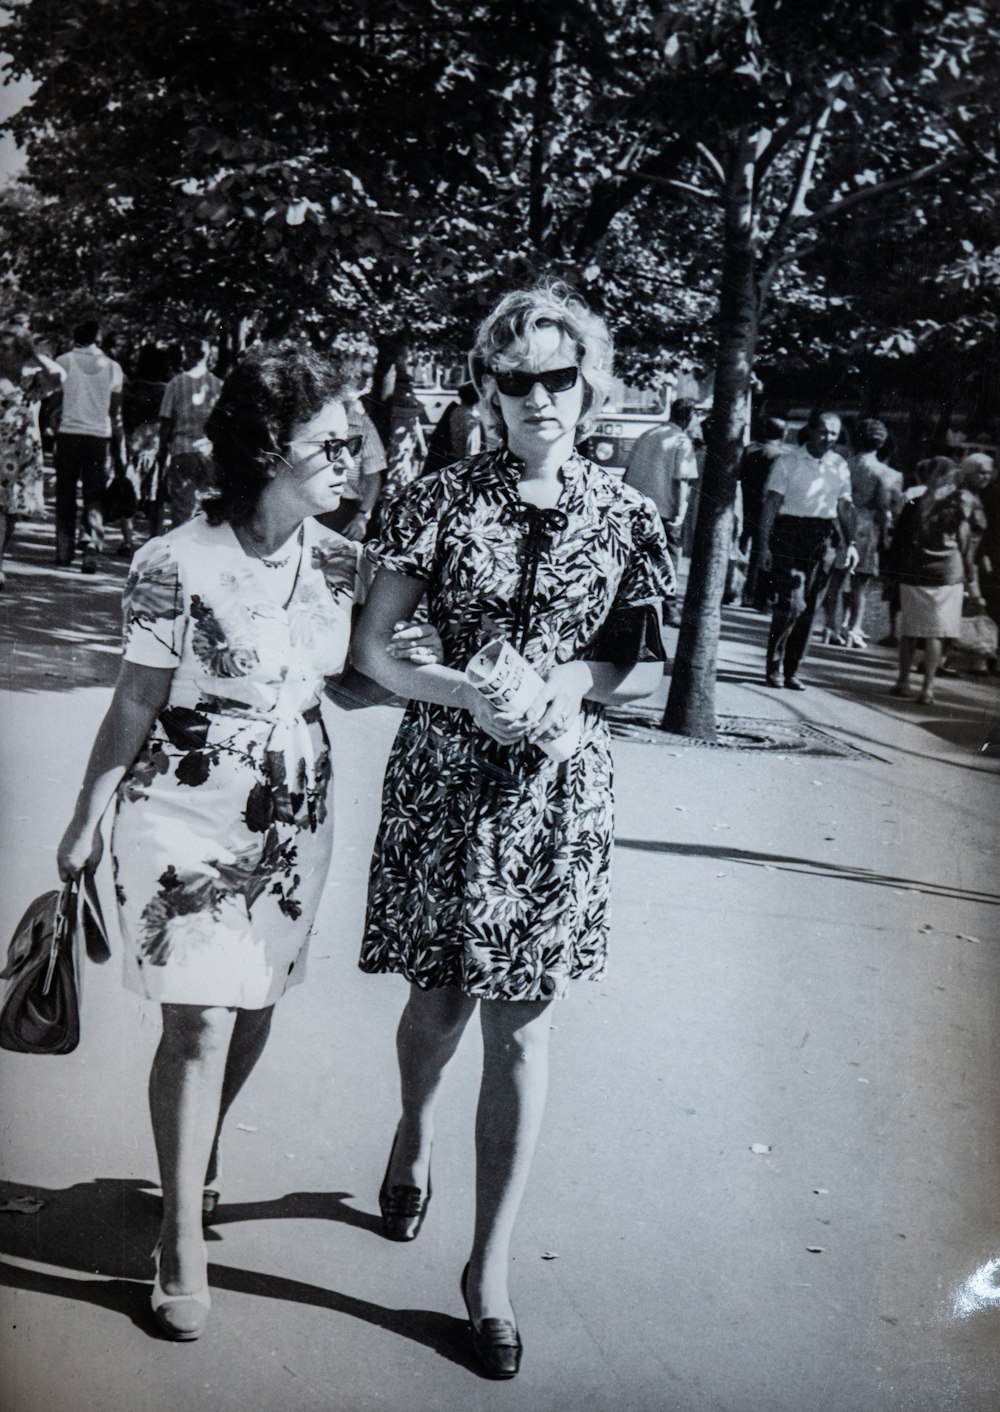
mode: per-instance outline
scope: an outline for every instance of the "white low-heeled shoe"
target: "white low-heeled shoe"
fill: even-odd
[[[191,1293],[170,1295],[163,1290],[160,1279],[160,1259],[162,1248],[159,1241],[152,1253],[156,1271],[151,1298],[151,1309],[162,1332],[172,1341],[192,1341],[198,1339],[204,1331],[211,1306],[210,1290],[207,1283],[199,1290]]]

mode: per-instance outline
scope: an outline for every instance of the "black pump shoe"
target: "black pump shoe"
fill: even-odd
[[[386,1238],[397,1241],[412,1241],[417,1237],[423,1223],[432,1194],[430,1176],[428,1172],[428,1188],[425,1195],[416,1185],[394,1184],[390,1187],[388,1183],[396,1141],[394,1137],[386,1172],[379,1193],[379,1202],[383,1231]]]
[[[467,1287],[469,1268],[467,1263],[461,1275],[460,1287],[471,1327],[473,1348],[476,1357],[485,1372],[494,1379],[510,1379],[518,1375],[523,1351],[523,1345],[515,1323],[499,1318],[483,1318],[478,1327],[472,1317],[468,1302]]]

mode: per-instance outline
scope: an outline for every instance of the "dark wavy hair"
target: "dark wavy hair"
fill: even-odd
[[[212,444],[216,495],[205,500],[202,507],[210,524],[246,522],[253,514],[261,494],[272,475],[274,457],[284,455],[296,427],[312,419],[329,401],[342,401],[353,389],[344,362],[300,344],[283,343],[256,345],[244,353],[225,379],[218,401],[206,424],[206,434]]]

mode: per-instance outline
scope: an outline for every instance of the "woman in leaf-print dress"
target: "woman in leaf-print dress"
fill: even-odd
[[[275,1002],[300,979],[332,849],[327,807],[331,754],[318,703],[326,680],[344,668],[360,549],[311,517],[336,508],[357,444],[349,437],[340,370],[310,351],[281,346],[252,350],[229,374],[209,426],[220,493],[196,518],[145,545],[135,557],[125,590],[124,664],[111,707],[98,734],[73,818],[57,853],[63,878],[97,866],[101,852],[100,819],[117,791],[112,852],[125,955],[125,984],[162,1006],[163,1031],[150,1078],[150,1104],[163,1192],[163,1219],[152,1301],[157,1320],[167,1337],[192,1340],[202,1332],[210,1302],[201,1215],[214,1209],[221,1121],[264,1048]],[[414,628],[392,649],[426,662],[436,655],[431,629]]]
[[[604,703],[651,694],[663,674],[658,604],[673,592],[673,573],[655,506],[574,450],[603,403],[611,375],[612,344],[606,326],[559,284],[506,296],[479,330],[472,362],[485,409],[503,445],[425,476],[393,502],[374,553],[379,569],[354,642],[360,668],[411,701],[386,770],[381,823],[372,864],[362,970],[403,974],[412,984],[397,1036],[403,1108],[380,1194],[384,1233],[395,1240],[415,1237],[429,1202],[433,1113],[442,1075],[477,1004],[485,1044],[477,1128],[476,1234],[462,1283],[478,1359],[493,1377],[517,1373],[522,1350],[507,1287],[510,1238],[540,1125],[546,1087],[550,1005],[575,978],[601,979],[605,969],[609,864],[612,838],[611,761]],[[520,719],[496,713],[467,682],[463,671],[475,652],[497,636],[508,640],[545,678],[542,690]],[[430,620],[443,639],[444,663],[417,667],[384,658],[392,622],[411,613],[426,589]],[[577,717],[582,741],[564,764],[546,757],[539,745],[558,736]]]

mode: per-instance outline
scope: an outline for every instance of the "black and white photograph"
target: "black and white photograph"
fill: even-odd
[[[13,1412],[996,1412],[1000,1383],[1000,0],[172,0],[0,0],[0,1400]]]

